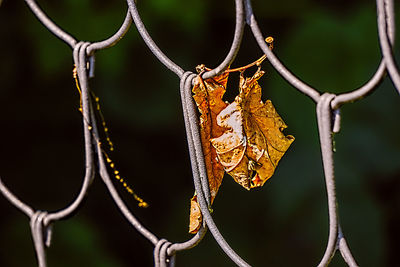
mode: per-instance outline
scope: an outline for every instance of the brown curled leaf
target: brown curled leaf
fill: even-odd
[[[221,111],[217,117],[217,124],[225,129],[224,134],[216,138],[211,139],[211,143],[216,150],[218,158],[227,173],[233,177],[235,181],[248,190],[255,187],[260,187],[272,176],[279,161],[295,138],[291,135],[285,136],[282,132],[287,126],[276,111],[270,100],[263,103],[261,99],[261,88],[257,80],[265,73],[259,69],[251,78],[246,78],[241,73],[239,87],[240,91],[234,102]]]
[[[212,203],[216,196],[224,175],[224,169],[222,165],[218,163],[216,150],[211,144],[210,140],[223,134],[225,129],[218,125],[216,117],[228,104],[223,101],[222,99],[225,92],[229,73],[225,72],[210,79],[203,80],[199,75],[195,80],[195,84],[192,90],[194,99],[200,112],[200,130],[202,146],[207,172]],[[200,227],[202,222],[202,217],[196,194],[191,201],[189,233],[196,234]]]
[[[190,216],[189,229],[189,233],[190,233],[194,234],[198,232],[202,223],[202,215],[199,204],[197,200],[197,195],[194,195],[191,200],[190,203]]]

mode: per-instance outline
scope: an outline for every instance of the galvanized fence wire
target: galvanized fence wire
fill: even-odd
[[[85,142],[85,174],[80,191],[70,205],[58,211],[53,212],[36,210],[22,201],[7,188],[0,178],[0,191],[8,201],[29,217],[33,240],[39,267],[46,267],[45,248],[50,246],[53,223],[68,217],[80,207],[94,178],[96,168],[116,205],[131,225],[154,245],[154,265],[159,267],[174,266],[176,252],[193,248],[200,242],[209,228],[216,241],[233,262],[239,266],[250,266],[230,246],[221,234],[210,213],[210,198],[207,175],[201,144],[197,111],[191,93],[193,79],[198,75],[184,70],[165,55],[152,39],[141,19],[134,0],[127,0],[128,11],[121,26],[114,35],[104,41],[94,42],[78,41],[51,20],[34,0],[25,0],[26,4],[39,20],[50,32],[69,45],[73,51],[73,57],[82,94],[83,133]],[[163,238],[159,238],[139,222],[123,201],[112,183],[99,142],[99,132],[89,94],[89,78],[94,77],[95,52],[112,46],[122,39],[129,29],[133,21],[143,40],[158,60],[179,77],[182,107],[194,184],[204,221],[198,233],[189,240],[181,243],[173,243]],[[214,69],[201,75],[205,79],[217,75],[226,69],[234,60],[239,50],[245,26],[248,25],[261,50],[267,55],[267,59],[280,75],[293,87],[312,99],[316,104],[316,112],[328,201],[329,233],[326,249],[318,266],[327,266],[338,249],[348,266],[358,266],[348,246],[339,222],[336,196],[332,139],[332,134],[340,130],[340,106],[360,99],[371,93],[382,80],[387,71],[396,89],[400,92],[400,75],[392,51],[395,36],[394,13],[394,5],[392,0],[376,0],[378,30],[382,59],[374,75],[362,86],[350,92],[337,95],[326,92],[322,93],[302,81],[289,71],[273,52],[268,48],[254,14],[250,0],[235,0],[235,9],[236,15],[234,36],[231,46],[224,60]],[[97,166],[93,155],[97,155]]]

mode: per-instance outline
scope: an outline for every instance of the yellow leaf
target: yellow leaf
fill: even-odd
[[[235,181],[248,190],[252,188],[261,186],[272,176],[279,161],[294,140],[292,135],[285,136],[282,132],[287,126],[276,111],[269,99],[264,104],[261,98],[261,88],[257,81],[265,73],[259,69],[251,78],[245,78],[242,71],[240,76],[239,89],[239,94],[231,105],[221,100],[226,90],[227,81],[230,71],[228,70],[218,76],[205,80],[198,76],[193,87],[194,99],[200,112],[200,129],[202,145],[210,188],[211,204],[215,198],[222,181],[223,176],[226,171]],[[202,223],[202,215],[196,194],[191,200],[189,232],[193,234],[197,233]],[[237,69],[244,70],[248,66]]]
[[[217,193],[222,181],[224,173],[224,168],[218,163],[216,150],[211,144],[210,140],[223,134],[224,130],[223,128],[217,125],[216,119],[217,115],[228,105],[222,99],[223,95],[224,95],[229,73],[225,72],[212,78],[203,80],[199,75],[195,81],[195,84],[192,90],[194,99],[200,112],[200,130],[203,152],[208,176],[211,199],[211,204],[217,194]],[[197,233],[202,223],[202,217],[199,205],[197,202],[197,196],[194,196],[191,201],[191,209],[189,229],[189,233]]]
[[[190,212],[189,232],[190,233],[194,234],[198,232],[202,223],[202,215],[199,204],[197,201],[197,195],[194,195],[191,200],[190,203],[191,203]]]
[[[246,78],[241,73],[239,87],[240,91],[234,102],[230,104],[217,115],[217,124],[225,129],[224,133],[219,137],[211,139],[212,146],[215,148],[219,161],[222,165],[227,173],[233,177],[235,181],[248,190],[252,188],[261,186],[272,176],[279,161],[295,138],[291,135],[285,136],[282,132],[287,126],[276,111],[270,100],[263,103],[261,99],[261,88],[257,80],[265,73],[259,69],[251,78]]]

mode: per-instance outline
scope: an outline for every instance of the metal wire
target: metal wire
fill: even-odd
[[[94,177],[94,163],[92,145],[92,136],[89,129],[90,122],[85,118],[89,118],[89,95],[86,85],[88,81],[86,74],[86,62],[81,60],[83,56],[86,52],[86,48],[90,45],[87,43],[80,42],[75,47],[73,55],[75,64],[77,67],[79,83],[81,84],[82,98],[81,96],[82,101],[83,127],[85,142],[85,176],[83,180],[83,184],[81,190],[79,194],[72,204],[71,204],[66,208],[60,211],[50,214],[46,217],[44,221],[46,225],[53,221],[59,220],[63,218],[68,216],[78,209],[83,200]]]
[[[32,236],[34,243],[36,254],[38,261],[38,265],[41,267],[45,267],[46,265],[46,260],[44,248],[43,225],[43,220],[47,214],[46,212],[38,211],[31,217],[31,219],[30,223],[32,234]]]
[[[204,184],[207,189],[208,183],[201,182],[206,180],[207,175],[206,173],[204,159],[202,152],[199,129],[199,125],[197,122],[197,115],[195,111],[195,105],[191,96],[192,79],[197,75],[193,75],[188,75],[185,81],[181,85],[183,84],[184,98],[186,103],[186,107],[184,107],[184,114],[187,113],[187,117],[189,128],[186,128],[187,134],[189,131],[188,138],[189,150],[191,161],[196,163],[192,164],[194,184],[203,217],[210,231],[219,245],[228,256],[239,266],[249,266],[229,245],[222,236],[213,220],[209,210],[209,193],[205,195]]]
[[[141,19],[135,4],[134,0],[127,0],[134,22],[142,38],[146,44],[152,52],[166,67],[172,71],[181,78],[184,73],[184,70],[166,56],[155,43],[149,34],[144,25]],[[236,12],[236,24],[234,36],[230,50],[224,60],[219,66],[203,75],[203,78],[206,79],[216,75],[220,73],[228,67],[233,61],[240,47],[241,42],[243,34],[244,26],[244,19],[243,0],[235,0]]]
[[[382,59],[377,70],[371,79],[367,82],[361,87],[351,92],[341,94],[337,96],[332,102],[332,108],[334,109],[339,108],[342,104],[346,103],[350,103],[360,99],[366,96],[372,92],[382,80],[384,76],[386,68],[386,64],[384,59]],[[386,10],[385,15],[385,19],[382,21],[378,21],[378,27],[385,27],[387,30],[387,37],[389,40],[391,46],[395,45],[394,44],[395,36],[395,29],[394,18],[393,5],[392,1],[389,1],[389,4],[385,6]],[[380,26],[380,24],[384,24]]]
[[[208,229],[224,252],[237,266],[251,266],[234,251],[223,237],[215,223],[209,210],[211,205],[206,168],[202,150],[197,111],[191,95],[191,88],[195,74],[182,68],[167,57],[156,44],[148,33],[136,7],[134,0],[127,0],[128,10],[121,27],[110,37],[104,41],[90,42],[78,41],[52,21],[34,0],[25,0],[28,6],[42,24],[53,34],[71,47],[82,94],[83,133],[85,141],[85,174],[80,191],[72,203],[62,210],[55,212],[35,210],[12,193],[0,179],[0,191],[9,202],[29,217],[33,241],[39,266],[46,267],[45,247],[50,246],[52,224],[69,216],[80,208],[94,178],[95,168],[94,154],[97,154],[98,171],[113,200],[125,218],[139,233],[153,244],[154,266],[159,267],[174,266],[176,252],[193,248],[202,240]],[[96,51],[105,49],[114,45],[123,38],[130,28],[133,21],[143,40],[155,56],[170,70],[180,78],[180,90],[183,115],[194,184],[204,221],[198,233],[188,240],[181,243],[173,243],[163,238],[159,238],[139,222],[123,201],[112,183],[99,142],[99,133],[94,112],[89,95],[89,78],[94,77],[94,57]],[[348,246],[339,221],[335,185],[334,164],[332,148],[332,133],[340,130],[340,106],[361,99],[372,92],[382,80],[387,70],[396,88],[400,94],[400,76],[392,51],[395,36],[394,5],[392,0],[376,0],[377,10],[377,20],[382,59],[376,71],[364,85],[350,92],[337,95],[326,92],[322,93],[298,78],[289,70],[267,46],[254,14],[250,0],[235,0],[235,29],[232,44],[224,60],[214,69],[201,75],[205,79],[217,75],[226,69],[234,60],[239,50],[246,21],[261,50],[265,53],[273,68],[293,87],[313,100],[316,104],[316,112],[328,201],[329,233],[326,249],[318,266],[327,266],[338,249],[348,266],[358,266]]]
[[[345,251],[349,256],[345,257],[352,266],[357,266],[357,265],[348,248],[341,230],[339,236],[339,225],[336,194],[334,170],[332,135],[333,130],[331,102],[336,96],[330,93],[326,93],[321,96],[316,108],[317,117],[320,140],[323,164],[324,168],[326,187],[328,198],[329,224],[330,225],[328,243],[323,257],[318,266],[327,266],[337,250],[337,241],[340,240],[343,246],[338,249]]]
[[[108,173],[106,165],[103,154],[102,155],[100,144],[97,144],[96,148],[96,152],[98,156],[99,168],[99,173],[109,192],[115,203],[125,217],[130,223],[139,232],[154,245],[155,245],[159,242],[158,238],[141,224],[129,210],[119,195],[113,184],[109,174]],[[94,119],[94,115],[92,115],[94,133],[97,139],[99,135],[98,133],[97,126]]]
[[[102,50],[113,46],[119,42],[125,35],[128,31],[132,23],[132,21],[131,16],[129,11],[128,9],[125,19],[123,23],[116,33],[107,39],[106,40],[97,42],[90,45],[87,49],[87,53],[88,55],[92,55],[95,51],[100,50]]]
[[[392,53],[392,46],[390,43],[388,35],[388,29],[390,29],[390,32],[394,33],[394,26],[390,27],[387,26],[387,19],[385,18],[390,18],[394,19],[393,4],[392,0],[377,0],[377,10],[379,39],[381,48],[381,51],[385,61],[387,69],[391,78],[391,79],[400,94],[400,76],[399,71]]]
[[[94,177],[92,140],[92,136],[89,130],[89,126],[90,122],[85,118],[89,118],[89,96],[87,89],[86,66],[86,60],[81,61],[82,57],[86,58],[86,49],[89,43],[79,42],[74,51],[74,58],[78,71],[78,76],[80,83],[82,86],[82,103],[83,123],[85,146],[85,160],[86,168],[85,175],[80,192],[73,202],[65,208],[59,211],[51,213],[39,211],[34,212],[29,206],[21,201],[0,181],[0,191],[11,203],[25,213],[30,218],[31,224],[32,235],[38,260],[38,265],[41,267],[46,267],[43,242],[45,242],[50,245],[49,239],[45,240],[43,236],[43,226],[47,232],[51,222],[63,219],[76,211],[81,204],[88,190],[90,184]]]
[[[46,28],[56,36],[66,43],[72,48],[74,48],[77,42],[72,36],[64,31],[51,20],[42,10],[36,2],[35,0],[25,0],[26,3],[29,7],[33,13],[38,19],[45,27]]]
[[[184,74],[184,70],[167,57],[160,49],[155,43],[151,37],[150,36],[145,27],[137,10],[135,2],[133,0],[129,0],[127,1],[129,8],[129,9],[136,27],[146,44],[155,56],[170,70],[180,77]]]
[[[202,76],[203,79],[207,79],[219,74],[229,66],[234,60],[239,50],[243,35],[245,23],[244,25],[244,12],[243,1],[241,0],[235,0],[236,14],[236,22],[234,36],[230,50],[223,62],[217,67],[209,72],[205,72]]]
[[[329,232],[328,243],[324,254],[318,266],[327,266],[334,255],[336,250],[339,249],[348,266],[358,266],[352,255],[342,232],[338,230],[340,227],[338,217],[333,160],[332,133],[338,131],[338,125],[333,130],[332,123],[332,113],[345,103],[353,102],[365,96],[375,89],[382,78],[385,70],[391,66],[394,70],[391,78],[398,91],[400,86],[392,78],[399,74],[394,62],[389,62],[393,59],[390,48],[387,42],[394,43],[394,22],[393,3],[389,0],[385,1],[386,9],[383,5],[383,1],[377,0],[378,10],[378,28],[380,28],[379,39],[385,38],[386,41],[381,41],[382,54],[386,48],[387,55],[385,56],[373,77],[363,86],[357,89],[352,92],[336,96],[329,93],[325,93],[320,96],[317,90],[309,86],[290,73],[267,46],[265,42],[262,34],[257,24],[251,5],[250,0],[246,0],[246,15],[247,21],[261,49],[263,50],[271,64],[280,74],[289,83],[296,89],[308,96],[317,103],[317,115],[322,157],[323,161],[328,199],[329,223]]]
[[[24,213],[30,218],[31,218],[34,212],[34,210],[28,205],[23,202],[19,199],[6,187],[2,181],[1,177],[0,180],[0,190],[4,197],[14,206]]]

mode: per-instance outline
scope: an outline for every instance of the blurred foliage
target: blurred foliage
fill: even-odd
[[[57,210],[69,204],[78,192],[84,170],[79,97],[72,78],[73,61],[70,49],[45,29],[21,1],[4,0],[0,9],[1,62],[0,67],[1,94],[0,105],[2,131],[1,178],[24,201],[41,210]],[[115,47],[96,53],[96,76],[91,82],[91,87],[101,99],[102,108],[117,150],[111,156],[134,190],[151,204],[147,210],[138,208],[135,201],[117,184],[121,194],[140,221],[158,236],[177,242],[187,240],[189,204],[193,189],[179,96],[179,80],[156,60],[133,27]],[[283,159],[274,176],[263,188],[247,192],[226,176],[214,206],[215,221],[231,246],[253,266],[315,266],[323,254],[327,240],[328,218],[314,103],[289,85],[265,62],[266,75],[260,82],[264,90],[263,95],[271,100],[289,127],[286,132],[295,136],[296,140]],[[400,179],[399,96],[387,78],[375,93],[362,100],[342,106],[342,131],[335,135],[337,191],[342,228],[355,257],[361,266],[395,266],[397,262],[400,216]],[[374,2],[360,1],[322,1],[310,0],[265,2],[254,0],[253,7],[264,34],[274,36],[276,53],[291,71],[320,90],[338,93],[350,91],[366,82],[374,73],[380,59]],[[100,179],[96,178],[85,204],[75,217],[54,224],[53,246],[47,250],[49,266],[152,266],[152,246],[130,227],[115,207]],[[234,1],[190,0],[138,0],[138,7],[143,20],[154,40],[167,55],[186,70],[193,70],[200,62],[214,68],[226,56],[234,31]],[[126,14],[126,4],[122,1],[94,1],[84,0],[50,1],[40,0],[40,5],[54,21],[79,40],[102,40],[113,34],[123,21]],[[0,206],[3,215],[0,221],[0,266],[35,266],[35,258],[27,219],[2,199]],[[177,266],[233,266],[209,234],[197,248],[177,254]],[[239,66],[257,59],[261,54],[247,28],[241,50],[234,65]],[[231,79],[226,97],[231,100],[237,92],[237,79]],[[340,256],[336,256],[330,266],[346,266]]]

